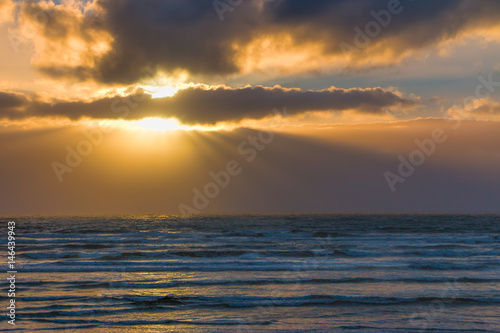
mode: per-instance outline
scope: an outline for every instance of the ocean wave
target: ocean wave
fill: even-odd
[[[469,277],[455,278],[451,279],[446,277],[426,277],[404,278],[391,278],[355,277],[350,278],[326,278],[298,279],[271,278],[238,280],[181,280],[169,282],[147,282],[141,281],[133,282],[127,281],[105,282],[80,281],[69,283],[61,283],[68,289],[78,288],[82,289],[103,288],[134,289],[132,288],[149,289],[172,288],[179,287],[202,286],[236,286],[259,285],[270,285],[277,284],[281,285],[296,284],[337,284],[341,283],[346,284],[371,283],[391,282],[392,283],[400,282],[409,283],[445,283],[449,282],[460,283],[496,283],[500,282],[500,278],[473,278]]]
[[[224,297],[194,296],[184,296],[169,295],[155,298],[151,297],[126,296],[122,298],[115,298],[118,300],[126,300],[135,305],[160,306],[169,305],[181,305],[189,307],[226,307],[237,308],[275,306],[294,306],[345,305],[391,305],[414,304],[427,304],[436,302],[459,304],[485,304],[494,305],[500,303],[500,298],[447,297],[417,297],[413,298],[397,297],[369,297],[361,296],[357,297],[324,295],[313,295],[297,297],[260,297],[256,296],[250,297]]]
[[[80,258],[79,253],[71,252],[65,252],[67,253],[61,252],[57,253],[53,252],[23,252],[23,257],[36,260],[55,259],[71,259]]]
[[[103,244],[98,243],[84,244],[77,244],[71,243],[73,244],[66,244],[62,246],[66,248],[83,249],[88,249],[92,250],[97,249],[106,249],[111,248],[114,246]]]
[[[97,258],[100,260],[125,260],[143,257],[145,256],[143,253],[139,252],[125,252],[115,255],[108,255]]]
[[[34,321],[44,323],[61,324],[65,325],[72,324],[95,324],[93,325],[86,326],[87,328],[104,327],[108,325],[119,326],[145,326],[182,325],[205,326],[238,326],[242,325],[257,326],[265,326],[273,324],[276,320],[262,320],[258,321],[242,320],[233,320],[217,319],[204,321],[190,320],[176,320],[172,319],[162,320],[113,320],[111,323],[103,320],[89,319],[88,320],[82,319],[50,319],[44,318],[42,319],[34,319]]]
[[[477,270],[492,269],[493,267],[500,266],[500,262],[498,262],[494,257],[493,260],[487,262],[474,264],[475,263],[454,263],[450,262],[434,263],[412,263],[407,267],[411,269],[422,270]]]
[[[55,273],[74,272],[85,273],[108,272],[136,273],[147,272],[272,272],[307,272],[334,271],[344,272],[351,271],[379,271],[383,270],[400,271],[413,271],[417,270],[428,271],[459,271],[464,270],[469,271],[478,270],[486,272],[494,270],[500,263],[493,258],[487,262],[472,263],[465,261],[458,263],[444,261],[435,263],[430,263],[402,260],[365,262],[330,260],[319,257],[301,261],[290,259],[265,260],[260,258],[252,258],[233,260],[228,260],[224,258],[208,258],[193,258],[193,260],[166,260],[162,259],[136,260],[137,258],[128,258],[128,260],[84,260],[64,259],[64,261],[55,261],[20,265],[19,269],[27,273]]]
[[[170,307],[196,308],[211,307],[251,308],[271,306],[284,307],[316,306],[357,305],[370,305],[374,306],[416,304],[432,304],[438,302],[445,304],[465,305],[469,304],[499,306],[500,298],[490,297],[394,297],[360,296],[315,295],[292,297],[235,296],[218,297],[214,296],[185,295],[170,294],[163,296],[144,296],[132,295],[88,297],[79,296],[29,297],[20,297],[24,301],[67,301],[80,302],[86,304],[99,304],[99,315],[115,314],[126,312],[136,312],[131,306],[142,308],[159,307]],[[93,308],[82,310],[65,310],[62,305],[60,309],[47,311],[27,312],[22,314],[28,318],[41,318],[65,316],[85,316],[95,314],[97,310]],[[108,304],[107,309],[101,304]]]

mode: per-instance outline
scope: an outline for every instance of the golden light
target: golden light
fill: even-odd
[[[175,95],[178,92],[179,88],[170,86],[163,86],[159,87],[153,86],[143,86],[143,87],[147,92],[151,94],[152,98],[160,98],[171,97]]]
[[[181,123],[177,118],[147,117],[139,120],[102,120],[96,121],[86,120],[82,122],[85,126],[92,127],[97,127],[113,129],[123,129],[131,131],[167,132],[180,131],[198,131],[205,132],[225,130],[232,130],[238,127],[236,124],[220,123],[213,125],[186,125]],[[2,124],[0,121],[0,127]]]
[[[140,120],[131,122],[131,126],[135,128],[147,130],[158,131],[171,131],[180,130],[184,128],[184,127],[178,120],[174,118],[170,118],[166,119],[162,118],[148,117],[150,118],[145,118]]]

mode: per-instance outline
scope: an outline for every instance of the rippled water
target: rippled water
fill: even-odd
[[[282,215],[276,216],[209,216],[186,219],[174,216],[135,216],[116,218],[16,218],[18,266],[17,319],[16,329],[31,332],[42,328],[48,331],[101,332],[404,332],[412,331],[455,332],[500,332],[500,215]],[[2,295],[3,303],[8,302],[6,295]]]

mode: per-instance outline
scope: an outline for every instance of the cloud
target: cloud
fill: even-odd
[[[202,77],[214,77],[239,73],[251,62],[261,63],[277,54],[265,54],[269,47],[284,41],[282,52],[305,53],[309,50],[323,61],[347,62],[347,67],[360,68],[393,64],[421,50],[452,40],[477,30],[487,35],[487,29],[497,29],[500,2],[487,0],[422,0],[418,1],[376,0],[351,1],[347,0],[321,0],[310,2],[294,0],[243,1],[231,11],[226,12],[222,23],[211,0],[154,0],[146,1],[124,0],[96,0],[79,6],[72,2],[56,5],[49,2],[21,2],[20,7],[20,21],[36,25],[41,37],[33,40],[37,47],[35,66],[49,76],[113,83],[129,84],[154,75],[150,70],[157,67],[167,73],[185,72]],[[388,3],[399,3],[398,14],[392,14],[389,22],[358,52],[350,52],[345,60],[340,44],[346,43],[356,47],[354,27],[364,30],[369,22],[376,22],[373,13],[387,12]],[[56,14],[41,22],[34,17],[45,10]],[[289,70],[296,70],[296,63],[283,59],[282,64],[289,64]],[[323,67],[328,64],[317,64]]]
[[[500,102],[490,99],[475,99],[463,106],[456,106],[452,107],[448,110],[448,114],[453,117],[461,119],[478,120],[500,120]]]
[[[105,28],[101,19],[97,14],[96,4],[89,2],[68,1],[58,5],[48,1],[20,1],[18,5],[18,27],[11,29],[11,33],[22,43],[30,40],[34,46],[34,55],[32,59],[32,64],[35,68],[49,76],[57,78],[68,76],[81,81],[92,79],[97,77],[96,67],[102,57],[110,51],[111,42],[113,38]]]
[[[271,88],[259,86],[238,88],[220,87],[193,86],[179,91],[172,97],[154,99],[139,89],[126,96],[119,95],[88,101],[66,101],[56,100],[49,103],[34,98],[27,104],[26,100],[17,104],[12,96],[6,94],[5,103],[11,107],[25,106],[21,112],[0,108],[0,117],[12,119],[20,119],[32,117],[63,117],[75,120],[83,118],[106,119],[140,119],[146,117],[174,117],[186,124],[214,124],[220,122],[235,122],[245,119],[261,119],[273,115],[273,108],[282,109],[285,105],[290,116],[312,111],[353,111],[370,114],[383,114],[392,109],[404,110],[417,106],[417,102],[412,98],[404,97],[400,92],[379,88],[357,89],[359,88],[343,89],[333,87],[323,90],[314,91],[295,89],[288,89],[277,86]]]
[[[4,113],[5,112],[10,112],[15,111],[19,109],[24,106],[28,105],[28,100],[24,95],[16,93],[0,92],[0,114]]]
[[[192,74],[217,75],[237,72],[238,68],[233,59],[236,51],[234,45],[248,43],[257,18],[255,6],[246,0],[241,9],[221,24],[211,0],[132,1],[128,0],[122,1],[98,0],[82,9],[71,5],[51,5],[47,3],[22,3],[21,8],[21,16],[36,27],[44,38],[33,41],[39,44],[37,68],[47,75],[58,78],[71,77],[81,80],[93,79],[105,83],[133,83],[142,78],[154,75],[153,68],[159,68],[170,73],[180,70],[185,70]],[[49,12],[53,13],[47,22],[37,22],[34,18],[35,13]],[[55,61],[59,57],[66,54],[73,55],[70,62]],[[84,51],[100,48],[101,53]],[[65,52],[63,46],[74,46]],[[70,43],[75,37],[80,43]]]

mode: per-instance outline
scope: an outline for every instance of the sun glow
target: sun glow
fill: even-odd
[[[118,128],[133,131],[162,132],[185,131],[194,131],[207,132],[225,130],[232,130],[238,127],[236,124],[220,123],[213,125],[190,125],[182,124],[178,119],[174,118],[149,117],[138,120],[109,120],[95,121],[87,120],[83,122],[84,125],[90,127],[113,128]],[[0,122],[0,126],[2,126],[2,122]]]
[[[166,119],[162,118],[148,117],[150,118],[145,118],[140,120],[131,122],[131,125],[136,128],[147,130],[158,131],[169,131],[182,130],[183,128],[182,124],[178,120],[174,118],[170,118]]]
[[[179,88],[170,86],[163,86],[159,87],[153,86],[143,86],[143,87],[147,92],[151,94],[152,98],[160,98],[171,97],[175,95],[178,92]]]

